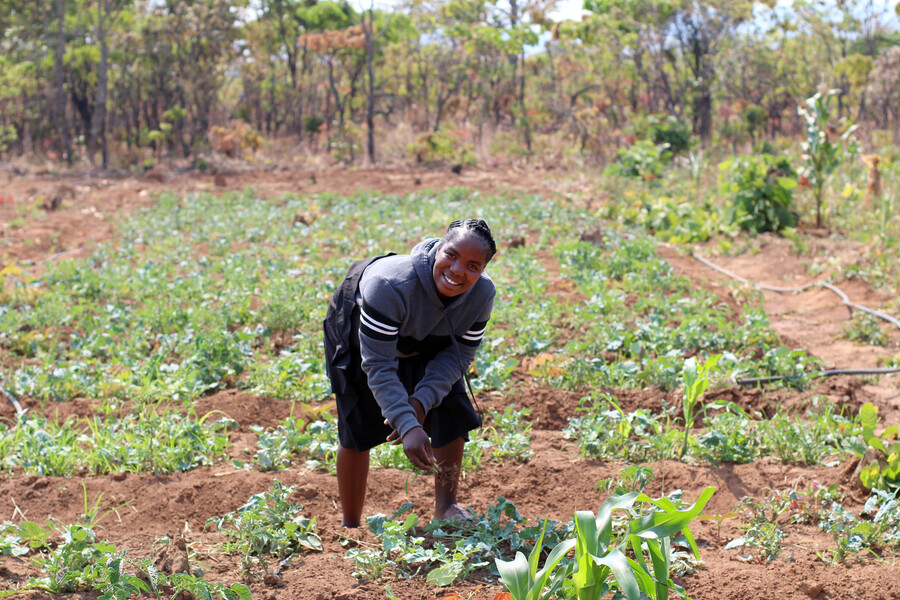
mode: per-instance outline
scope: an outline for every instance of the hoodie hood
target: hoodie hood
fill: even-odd
[[[444,238],[431,238],[418,243],[412,250],[410,254],[412,263],[419,280],[429,300],[436,306],[442,308],[454,304],[456,299],[452,302],[445,305],[438,296],[433,277],[433,268],[438,245]],[[468,292],[459,297],[465,296]]]

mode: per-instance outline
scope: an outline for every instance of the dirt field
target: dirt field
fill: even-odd
[[[317,517],[325,551],[297,556],[276,585],[253,584],[254,598],[384,600],[386,583],[358,581],[351,576],[352,563],[343,558],[349,546],[374,541],[370,533],[341,530],[336,479],[298,467],[273,474],[238,470],[224,464],[173,475],[134,474],[70,479],[24,476],[0,478],[0,519],[44,521],[50,515],[70,523],[82,512],[82,481],[90,499],[102,494],[112,504],[132,502],[103,521],[100,535],[137,555],[152,555],[157,537],[184,535],[198,553],[209,579],[236,581],[239,562],[212,547],[218,537],[203,528],[207,519],[234,509],[252,494],[266,489],[274,478],[296,487],[292,500]],[[263,196],[331,191],[343,194],[362,189],[401,194],[422,189],[461,186],[488,192],[507,190],[547,195],[585,188],[582,179],[553,172],[470,170],[456,176],[447,170],[360,170],[276,171],[217,176],[196,174],[114,179],[0,176],[0,195],[14,200],[0,204],[0,262],[45,260],[57,253],[75,256],[112,235],[112,220],[153,202],[154,194],[168,189],[178,193],[253,188]],[[738,559],[739,550],[725,550],[725,543],[741,535],[738,519],[727,519],[718,530],[712,521],[697,522],[695,530],[705,568],[678,581],[695,600],[768,598],[777,599],[900,598],[900,566],[862,553],[843,566],[831,567],[815,555],[834,545],[831,536],[810,525],[783,525],[788,534],[782,558],[764,565]],[[541,388],[524,375],[515,393],[479,397],[483,409],[513,404],[532,408],[534,457],[526,465],[489,466],[466,476],[462,484],[462,502],[482,511],[500,495],[512,500],[523,515],[568,521],[576,509],[597,510],[603,498],[595,488],[596,481],[617,475],[623,464],[582,460],[573,444],[563,441],[560,431],[577,406],[581,394]],[[859,508],[863,496],[853,484],[853,461],[832,467],[799,467],[768,460],[744,465],[690,466],[677,462],[649,464],[658,477],[646,490],[652,497],[662,492],[662,473],[666,492],[679,488],[692,500],[709,484],[718,488],[705,512],[720,515],[733,511],[740,498],[769,489],[805,488],[810,482],[841,484],[846,508]],[[788,344],[805,348],[834,368],[873,368],[879,356],[895,355],[900,332],[892,333],[893,349],[856,346],[839,335],[849,313],[836,296],[821,289],[794,295],[765,293],[765,307],[774,328]],[[876,404],[885,423],[900,421],[899,377],[885,377],[876,386],[849,376],[821,380],[813,390],[764,393],[736,389],[717,392],[747,407],[763,411],[777,405],[801,409],[815,393],[855,408],[868,401]],[[220,408],[238,422],[240,429],[232,434],[235,454],[256,443],[250,425],[274,426],[288,415],[290,405],[230,389],[198,400],[197,414]],[[784,241],[765,237],[758,254],[716,259],[719,264],[748,279],[792,287],[810,281],[803,259],[790,254]],[[415,502],[418,515],[430,519],[431,482],[422,477],[407,484],[407,472],[379,469],[370,475],[366,514],[390,513],[405,502]],[[420,579],[389,582],[395,594],[405,600],[439,598],[451,592],[473,600],[490,600],[502,589],[495,581],[473,582],[437,590]],[[681,273],[727,298],[727,280],[677,249],[664,248],[659,252]],[[20,584],[34,571],[27,561],[2,559],[0,590]],[[624,411],[655,405],[665,393],[646,390],[617,393]],[[855,303],[874,307],[886,299],[856,279],[841,286]],[[89,415],[93,405],[89,398],[45,408],[47,415]],[[11,418],[14,413],[5,400],[0,406],[0,417]],[[29,208],[45,202],[48,207],[58,198],[57,209]],[[22,595],[38,599],[47,595],[33,592]],[[575,506],[589,497],[592,504]]]

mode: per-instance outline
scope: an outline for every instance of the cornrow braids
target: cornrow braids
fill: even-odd
[[[456,220],[450,223],[447,229],[445,236],[455,229],[460,233],[469,232],[475,233],[485,242],[489,249],[489,253],[488,260],[492,259],[496,252],[496,244],[488,225],[483,219],[467,219],[463,220]]]

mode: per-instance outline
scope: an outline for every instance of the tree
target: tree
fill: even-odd
[[[102,165],[104,169],[108,168],[108,152],[106,131],[107,97],[109,75],[108,70],[109,51],[108,36],[123,9],[130,4],[130,0],[96,0],[96,5],[92,4],[88,12],[96,42],[100,50],[97,74],[97,85],[95,105],[95,110],[92,116],[89,146],[89,158],[93,162],[99,137],[101,147]]]

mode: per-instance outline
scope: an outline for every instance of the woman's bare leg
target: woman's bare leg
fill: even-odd
[[[340,500],[342,509],[343,527],[348,528],[355,528],[360,526],[367,488],[367,479],[369,467],[369,450],[361,452],[354,449],[339,446],[337,457],[337,472]]]
[[[465,440],[461,437],[449,443],[433,450],[440,472],[435,475],[435,501],[434,518],[442,519],[449,508],[456,503],[459,480]]]

